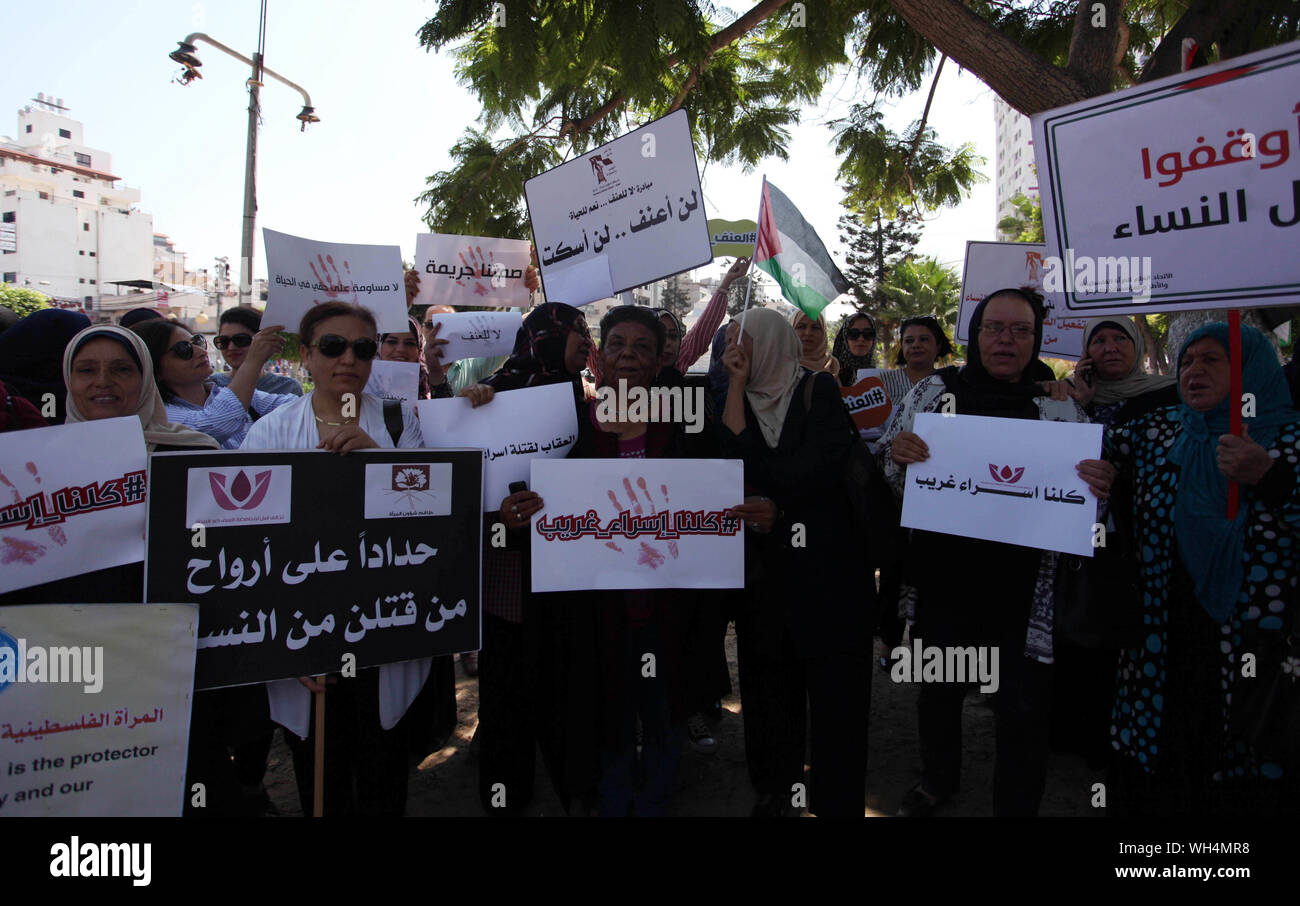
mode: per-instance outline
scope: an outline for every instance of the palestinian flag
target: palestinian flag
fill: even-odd
[[[780,286],[784,297],[811,318],[817,318],[821,311],[839,295],[850,291],[850,284],[832,260],[820,238],[786,196],[765,179],[760,209],[754,263],[774,278]]]

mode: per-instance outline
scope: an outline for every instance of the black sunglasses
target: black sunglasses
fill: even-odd
[[[874,339],[876,336],[876,330],[868,328],[866,329],[848,328],[844,331],[849,340],[866,339]]]
[[[188,340],[179,341],[168,348],[168,352],[174,353],[178,359],[185,360],[193,359],[195,348],[202,349],[206,347],[206,342],[202,336],[195,334]]]
[[[361,361],[368,361],[374,358],[378,350],[378,345],[375,339],[367,337],[359,338],[350,342],[342,336],[332,334],[328,334],[321,337],[317,343],[310,345],[318,349],[320,353],[328,358],[336,358],[341,356],[344,352],[350,346],[356,358]]]
[[[251,334],[245,333],[241,333],[231,336],[220,335],[214,338],[213,345],[218,349],[223,351],[232,345],[238,348],[245,348],[250,346],[253,338]]]

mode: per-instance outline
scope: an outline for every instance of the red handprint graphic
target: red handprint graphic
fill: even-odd
[[[494,254],[490,249],[486,259],[480,246],[473,246],[468,248],[466,252],[459,253],[460,259],[465,267],[461,272],[468,268],[470,272],[470,277],[474,278],[473,290],[476,295],[488,295],[491,291],[490,285],[483,283],[484,278],[490,279],[496,272],[496,265],[494,259]],[[457,279],[456,283],[461,286],[466,286],[465,280]]]
[[[46,546],[37,542],[7,537],[3,539],[3,550],[0,550],[0,563],[22,563],[29,564],[34,562],[46,552]],[[14,504],[22,504],[26,498],[22,495],[14,484],[4,473],[0,471],[0,483],[7,488]],[[59,526],[52,526],[45,529],[50,539],[60,546],[66,545],[67,539],[65,531]],[[38,470],[34,462],[29,461],[24,466],[38,486],[42,483]]]
[[[629,477],[623,479],[623,489],[628,503],[626,507],[621,503],[618,495],[614,489],[608,489],[607,494],[617,513],[630,512],[637,516],[643,516],[647,510],[653,515],[668,509],[668,490],[666,484],[661,484],[660,490],[663,500],[661,506],[656,506],[644,477],[637,477],[635,490]],[[667,559],[659,547],[644,541],[639,541],[636,553],[638,565],[656,569],[665,564]],[[680,556],[677,541],[667,541],[668,554],[675,560]],[[605,546],[620,553],[624,550],[613,541],[608,541]],[[641,497],[644,497],[646,506],[642,506]]]
[[[349,262],[343,261],[344,275],[340,273],[331,255],[316,255],[316,262],[308,262],[317,284],[322,288],[324,299],[314,299],[312,304],[319,304],[323,301],[345,299],[350,292],[350,302],[356,303],[358,299],[351,277]]]

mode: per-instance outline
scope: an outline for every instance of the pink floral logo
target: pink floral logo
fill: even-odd
[[[272,470],[267,470],[256,474],[251,482],[244,471],[240,470],[227,487],[227,476],[217,472],[209,472],[209,480],[214,499],[221,508],[227,510],[247,510],[255,508],[263,501],[269,489]]]
[[[1008,483],[1013,484],[1019,481],[1024,472],[1024,467],[1018,467],[1013,470],[1011,466],[1003,465],[1000,470],[995,464],[989,464],[989,471],[995,481],[1001,483]]]

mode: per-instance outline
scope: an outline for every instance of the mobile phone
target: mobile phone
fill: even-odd
[[[1091,366],[1086,366],[1079,370],[1079,376],[1089,387],[1093,387],[1093,374]]]
[[[512,494],[527,491],[528,487],[526,481],[515,481],[508,484],[508,489]]]

